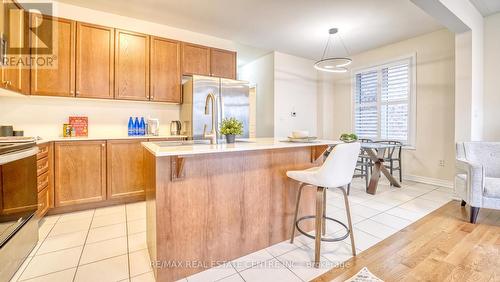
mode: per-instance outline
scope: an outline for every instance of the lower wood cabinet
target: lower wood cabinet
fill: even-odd
[[[67,142],[55,142],[55,155],[54,159],[55,165],[55,206],[58,207],[102,201],[106,199],[106,141],[71,141]]]
[[[146,142],[148,139],[141,139],[137,140],[111,140],[107,141],[107,195],[108,199],[113,199],[138,196],[144,196],[143,155],[144,148],[142,147],[141,142]]]
[[[50,208],[54,207],[54,153],[53,142],[38,145],[39,151],[37,155],[37,180],[38,202],[38,208],[37,215],[40,217],[42,217],[47,213]]]

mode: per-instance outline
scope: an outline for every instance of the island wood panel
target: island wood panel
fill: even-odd
[[[3,2],[5,14],[9,13],[10,17],[9,25],[4,28],[6,28],[5,33],[10,47],[18,47],[9,51],[8,58],[13,58],[9,62],[7,67],[1,67],[1,82],[0,87],[13,91],[25,94],[30,94],[30,68],[21,62],[27,62],[30,54],[28,48],[24,48],[29,40],[29,14],[16,3],[11,1],[5,1]]]
[[[76,32],[76,96],[87,98],[104,98],[113,99],[114,95],[114,30],[113,28],[78,22]]]
[[[147,139],[137,139],[132,140],[107,140],[107,200],[111,199],[129,197],[140,196],[144,197],[144,170],[143,161],[144,163],[143,152],[144,148],[142,147],[141,142],[146,142]]]
[[[286,170],[311,168],[311,147],[199,155],[185,157],[184,166],[184,180],[171,182],[171,157],[155,157],[146,150],[145,162],[147,213],[147,238],[150,255],[153,261],[165,262],[178,261],[193,261],[210,264],[211,262],[232,260],[290,238],[295,203],[299,184],[286,177]],[[203,270],[203,268],[183,267],[160,267],[155,269],[157,281],[174,281]],[[304,189],[302,198],[300,215],[314,214],[314,189]],[[312,223],[305,223],[305,230],[312,229]]]
[[[231,79],[236,79],[236,52],[226,50],[211,48],[210,53],[210,62],[211,67],[210,68],[211,76],[221,77]]]
[[[181,43],[178,41],[155,37],[151,37],[151,69],[151,93],[150,98],[152,101],[176,103],[181,103]]]
[[[76,22],[71,20],[53,17],[45,15],[32,14],[32,21],[36,24],[40,21],[52,21],[52,30],[49,25],[41,25],[37,30],[37,35],[41,38],[50,38],[51,35],[56,42],[53,47],[53,56],[37,53],[42,42],[35,40],[31,43],[33,47],[33,55],[35,58],[42,57],[46,60],[53,59],[53,67],[33,65],[31,69],[31,95],[59,96],[66,97],[75,97],[75,44]]]
[[[188,43],[183,42],[182,45],[182,70],[183,74],[190,75],[210,75],[210,47]]]
[[[55,155],[54,159],[55,167],[55,206],[59,207],[87,203],[98,202],[106,199],[106,141],[72,141],[68,142],[55,142]]]
[[[115,99],[136,100],[149,100],[149,77],[150,73],[149,66],[150,60],[149,56],[150,48],[150,39],[148,35],[117,29],[115,37]]]

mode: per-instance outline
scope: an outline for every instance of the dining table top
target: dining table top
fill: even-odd
[[[395,144],[379,143],[366,142],[362,142],[361,144],[361,148],[364,149],[383,149],[392,148],[400,146],[400,145]]]

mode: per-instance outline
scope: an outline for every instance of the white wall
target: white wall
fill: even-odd
[[[294,130],[308,130],[314,137],[318,132],[317,128],[318,124],[317,119],[317,94],[318,90],[317,81],[317,72],[313,67],[314,61],[282,53],[275,52],[274,65],[275,72],[274,93],[274,107],[275,117],[274,135],[278,137],[286,137]],[[296,113],[296,117],[291,116],[292,111]]]
[[[238,73],[238,79],[249,81],[252,84],[256,85],[257,96],[256,101],[256,137],[270,137],[274,136],[274,53],[270,53],[255,60],[239,68]]]
[[[485,60],[484,71],[484,139],[488,141],[500,141],[500,13],[484,18],[484,56]]]
[[[424,0],[410,0],[442,24],[457,34],[456,39],[456,83],[455,134],[455,141],[475,141],[483,139],[484,123],[484,105],[483,101],[484,97],[484,90],[483,81],[484,77],[483,60],[483,45],[484,41],[483,36],[483,17],[475,7],[469,0],[438,0],[434,1]]]
[[[351,69],[374,66],[400,57],[416,54],[416,99],[417,103],[416,124],[416,145],[414,150],[405,150],[403,156],[403,174],[415,177],[422,177],[447,181],[453,179],[454,169],[454,95],[455,91],[454,60],[455,39],[454,34],[446,30],[442,30],[406,40],[352,56],[353,61]],[[323,124],[333,123],[333,136],[338,138],[341,133],[353,131],[352,119],[353,115],[352,102],[352,73],[334,75],[333,94],[333,103],[321,107],[333,110],[333,120],[329,116]],[[444,160],[445,166],[441,168],[439,164],[440,160]]]
[[[25,131],[25,136],[57,137],[62,135],[62,125],[68,122],[68,116],[81,115],[88,116],[89,120],[89,136],[100,137],[117,137],[127,135],[127,130],[128,118],[131,116],[139,116],[159,118],[161,123],[160,132],[161,135],[170,135],[170,121],[179,119],[179,106],[167,104],[110,100],[97,100],[51,97],[44,97],[16,95],[12,97],[0,96],[0,125],[14,125],[16,129]]]
[[[334,103],[336,103],[334,93],[334,82],[335,74],[323,72],[318,72],[318,79],[317,84],[318,90],[317,107],[318,137],[325,139],[337,139],[340,137],[335,135],[335,127],[334,125],[336,121],[334,117]]]
[[[25,130],[26,135],[36,135],[50,137],[62,135],[62,124],[66,122],[68,116],[77,114],[89,116],[90,135],[125,135],[129,115],[140,115],[158,117],[163,126],[159,129],[162,134],[169,134],[168,125],[170,121],[179,119],[179,106],[174,105],[151,103],[95,100],[43,97],[24,97],[20,95],[12,95],[7,91],[0,88],[0,124],[12,124],[17,128]],[[54,15],[75,20],[119,28],[169,38],[206,45],[223,49],[236,50],[236,43],[232,41],[190,31],[136,19],[84,8],[57,2],[54,2]]]

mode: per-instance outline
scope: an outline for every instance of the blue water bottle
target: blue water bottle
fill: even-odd
[[[139,135],[143,136],[145,135],[146,127],[144,117],[141,117],[140,123],[139,126]]]
[[[128,136],[134,136],[134,122],[132,117],[130,117],[128,123]]]
[[[135,136],[139,135],[139,129],[140,125],[138,117],[136,117],[135,120],[133,129],[134,133]]]

